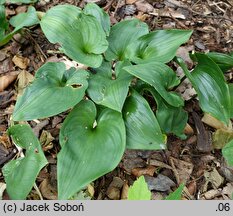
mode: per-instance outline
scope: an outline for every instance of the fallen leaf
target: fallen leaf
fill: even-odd
[[[194,133],[194,131],[192,127],[187,123],[184,129],[184,134],[189,135],[193,135]]]
[[[155,159],[151,159],[149,162],[150,165],[163,168],[172,169],[172,167],[162,162]]]
[[[113,187],[109,187],[106,193],[108,197],[112,200],[119,200],[120,198],[120,192],[119,188]]]
[[[228,181],[233,182],[233,168],[224,166],[221,166],[220,169],[221,176],[222,174]]]
[[[214,189],[216,189],[220,187],[220,185],[222,185],[224,181],[224,178],[220,175],[216,169],[215,167],[212,171],[206,171],[204,172],[204,176],[206,181],[203,187],[203,191],[206,191],[209,183],[211,184]]]
[[[126,4],[133,4],[139,0],[126,0]]]
[[[21,69],[26,69],[28,66],[30,62],[30,60],[28,58],[20,56],[21,55],[15,55],[12,60],[15,65]]]
[[[203,122],[208,125],[216,129],[232,129],[232,127],[231,122],[228,127],[222,122],[215,118],[209,114],[208,113],[204,113],[204,115],[202,119],[202,123]]]
[[[221,195],[221,191],[220,191],[216,189],[212,189],[208,191],[201,195],[201,199],[210,200],[211,200],[220,195]]]
[[[2,200],[3,194],[6,188],[6,184],[1,182],[0,183],[0,200]]]
[[[127,200],[128,196],[128,191],[129,187],[127,182],[125,182],[122,188],[121,195],[121,200]]]
[[[2,62],[1,60],[0,67],[0,74],[6,73],[10,71],[13,71],[13,63],[11,59],[12,58],[8,58],[4,59]]]
[[[42,146],[43,151],[45,152],[53,148],[53,144],[52,141],[56,138],[52,137],[51,133],[47,132],[49,131],[43,130],[39,139],[40,142]]]
[[[132,174],[137,177],[139,177],[143,175],[146,175],[153,176],[154,173],[156,168],[154,166],[150,166],[150,165],[144,168],[136,168],[132,169]]]
[[[189,51],[190,53],[193,49],[194,51],[194,47],[193,45],[191,46],[183,46],[179,47],[176,53],[176,56],[181,57],[185,62],[188,66],[188,68],[192,68],[193,66],[193,62],[191,58],[190,59]]]
[[[187,187],[188,191],[190,194],[191,195],[195,195],[197,188],[197,186],[196,181],[191,181],[188,185]]]
[[[145,176],[145,179],[148,185],[149,190],[164,191],[169,191],[172,186],[173,188],[176,184],[169,178],[168,177],[161,174],[159,174],[156,178],[154,177],[149,176]]]
[[[57,200],[57,193],[55,189],[51,186],[48,179],[44,179],[41,183],[39,187],[40,190],[43,197],[49,200]]]
[[[109,198],[113,200],[119,200],[120,198],[121,190],[122,186],[123,188],[124,182],[121,178],[117,177],[114,177],[112,182],[110,184],[108,188],[106,193]]]
[[[18,96],[22,95],[23,91],[28,85],[29,84],[34,80],[34,76],[30,73],[25,70],[22,70],[19,74],[17,78],[18,84],[17,88],[18,92]]]
[[[231,199],[233,192],[233,183],[231,182],[232,183],[227,183],[227,185],[223,188],[222,193],[228,196],[229,198],[230,199]]]
[[[140,1],[136,1],[135,4],[139,12],[140,11],[145,12],[145,13],[149,13],[153,11],[154,9],[154,7],[150,4],[147,2],[143,0],[138,0]]]
[[[170,161],[172,168],[173,166],[173,171],[179,185],[181,183],[187,184],[186,183],[190,178],[190,176],[193,170],[194,166],[193,164],[188,162],[171,157],[170,156]]]
[[[0,61],[2,61],[7,57],[7,53],[6,55],[7,51],[5,50],[0,50]]]
[[[124,158],[123,160],[123,164],[122,166],[124,167],[122,167],[127,173],[131,173],[132,169],[138,167],[145,167],[146,164],[144,160],[143,159],[138,157],[138,158],[133,159],[133,160],[130,158]]]
[[[7,74],[8,75],[2,76],[0,78],[0,92],[4,91],[17,77],[17,75],[20,73],[16,71],[12,72]]]
[[[140,11],[139,11],[137,15],[134,17],[142,21],[143,23],[149,16],[149,15]]]

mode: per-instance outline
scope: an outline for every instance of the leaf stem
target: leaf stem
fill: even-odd
[[[36,13],[38,18],[39,18],[40,21],[42,18],[46,13],[41,11],[37,11]]]

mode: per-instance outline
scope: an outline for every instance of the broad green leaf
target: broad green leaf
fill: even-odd
[[[37,176],[42,168],[48,163],[45,157],[40,144],[29,125],[16,125],[8,128],[8,134],[12,137],[14,142],[18,146],[26,150],[25,157],[22,157],[15,160],[12,160],[6,164],[3,168],[3,173],[7,186],[7,191],[11,199],[25,199],[31,190],[35,182]]]
[[[231,104],[230,113],[230,117],[233,118],[233,84],[231,83],[232,84],[228,84],[230,95]]]
[[[91,182],[103,175],[113,170],[119,163],[124,152],[126,139],[124,122],[120,113],[107,108],[101,111],[97,117],[96,107],[92,101],[89,100],[80,102],[71,112],[67,117],[64,122],[61,129],[59,138],[62,149],[58,155],[58,199],[68,199],[76,192],[82,189]]]
[[[181,138],[185,140],[186,136],[184,133],[184,129],[187,123],[188,117],[188,115],[186,111],[184,111],[183,107],[175,107],[168,104],[152,87],[145,89],[147,90],[151,93],[156,101],[157,107],[156,112],[156,116],[160,126],[163,132],[167,134],[172,133]]]
[[[43,118],[55,115],[64,111],[72,107],[82,100],[88,85],[87,81],[88,73],[84,70],[76,70],[75,68],[71,68],[66,71],[64,63],[58,63],[50,62],[45,64],[38,70],[36,74],[35,79],[25,90],[22,96],[18,97],[13,115],[13,119],[16,121],[23,120],[30,120],[34,119]]]
[[[130,66],[123,68],[131,74],[142,80],[155,88],[155,89],[167,103],[173,106],[178,107],[183,105],[184,103],[182,99],[177,93],[173,92],[169,92],[168,90],[178,85],[180,81],[173,70],[166,65],[162,63],[158,62],[151,62],[153,63],[149,63],[143,64]]]
[[[225,72],[230,69],[233,68],[233,56],[221,53],[215,52],[210,52],[206,54],[209,58],[210,58],[221,68],[223,72]]]
[[[35,8],[31,6],[29,6],[28,11],[25,13],[20,13],[17,15],[13,17],[9,20],[10,24],[15,27],[14,31],[23,28],[21,27],[26,27],[34,25],[39,23],[39,20],[37,16]]]
[[[141,20],[135,19],[131,19],[133,20],[125,20],[118,23],[114,25],[111,29],[110,34],[108,39],[109,43],[109,47],[105,54],[106,59],[110,61],[116,59],[120,60],[124,60],[126,59],[125,54],[127,48],[130,44],[135,45],[135,41],[141,36],[146,34],[149,32],[147,24],[140,21]]]
[[[228,165],[233,167],[233,140],[232,140],[226,144],[222,150],[223,157],[226,159]]]
[[[159,126],[158,122],[146,100],[139,94],[136,91],[132,90],[131,94],[126,100],[125,104],[123,108],[123,115],[125,120],[127,139],[127,148],[132,149],[146,149],[150,150],[165,149],[166,147],[165,143],[166,141],[166,136],[162,134],[161,130]]]
[[[133,184],[129,189],[128,192],[128,200],[151,200],[151,193],[145,180],[144,176],[140,176]]]
[[[182,192],[184,188],[184,187],[185,186],[183,182],[181,185],[180,183],[180,186],[173,192],[168,195],[165,200],[181,200]]]
[[[110,28],[110,19],[107,13],[101,8],[97,5],[93,3],[89,3],[85,6],[84,11],[85,13],[91,15],[93,15],[98,20],[102,27],[105,32],[106,35],[109,36]]]
[[[2,38],[0,38],[0,46],[4,45],[9,42],[14,35],[16,33],[21,29],[24,27],[27,27],[38,24],[39,22],[39,20],[37,16],[35,8],[31,6],[29,6],[28,11],[25,13],[21,13],[11,18],[9,22],[10,22],[11,25],[15,27],[15,28],[13,31],[6,35]]]
[[[4,4],[5,2],[5,0],[0,0],[0,5]]]
[[[0,45],[1,43],[1,42],[5,35],[5,33],[8,29],[9,28],[8,23],[6,17],[5,11],[5,7],[2,5],[0,5]]]
[[[43,31],[45,35],[51,43],[59,43],[61,46],[61,48],[67,56],[76,61],[91,67],[98,67],[101,65],[103,58],[101,54],[107,50],[108,44],[105,33],[100,23],[94,16],[85,14],[77,7],[70,5],[59,5],[50,9],[42,18],[40,23]]]
[[[161,62],[166,63],[173,59],[175,56],[176,52],[180,45],[188,41],[193,31],[189,30],[185,30],[171,29],[169,30],[157,30],[141,37],[127,48],[126,55],[129,59],[138,64],[152,62]]]
[[[221,70],[209,57],[204,54],[196,53],[194,57],[198,60],[198,64],[194,69],[191,74],[182,60],[178,58],[179,63],[188,79],[189,79],[196,91],[199,99],[199,104],[203,111],[211,115],[224,123],[228,125],[230,117],[230,111],[231,104],[230,97],[229,88],[224,78],[223,74]]]
[[[119,112],[121,112],[124,103],[128,93],[130,83],[132,79],[132,76],[123,69],[121,69],[125,66],[132,65],[128,62],[118,62],[116,66],[115,75],[114,79],[112,73],[112,67],[111,63],[107,62],[103,62],[102,66],[94,71],[96,73],[91,75],[89,81],[89,86],[87,91],[91,99],[96,103],[110,108]]]

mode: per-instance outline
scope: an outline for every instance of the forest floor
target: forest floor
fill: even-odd
[[[186,128],[187,139],[182,140],[172,135],[168,136],[168,149],[161,151],[151,151],[127,150],[124,155],[118,167],[113,171],[100,178],[89,185],[82,195],[89,199],[125,199],[128,187],[135,181],[138,176],[144,175],[152,193],[152,199],[158,200],[163,198],[178,187],[180,182],[184,182],[186,186],[182,198],[190,200],[203,199],[209,200],[214,199],[227,200],[232,198],[233,188],[233,169],[227,166],[220,151],[215,149],[207,153],[200,152],[197,147],[198,136],[195,118],[200,120],[203,116],[191,85],[185,84],[178,89],[186,100],[185,108],[189,115],[188,123],[190,127]],[[190,40],[178,50],[178,54],[184,58],[190,69],[194,66],[187,53],[194,51],[203,52],[214,51],[228,53],[233,51],[233,0],[214,1],[210,0],[177,0],[85,0],[79,1],[72,0],[58,1],[42,0],[34,5],[37,10],[46,11],[55,5],[67,3],[82,7],[88,2],[94,2],[98,4],[110,15],[111,23],[114,24],[124,19],[135,17],[147,23],[151,30],[160,29],[192,29],[193,33]],[[33,78],[38,68],[46,62],[51,61],[62,61],[72,65],[74,62],[57,52],[58,47],[49,43],[38,26],[25,31],[24,35],[16,35],[12,41],[0,49],[0,77],[6,76],[6,83],[0,83],[0,183],[5,182],[1,170],[2,166],[15,156],[14,145],[6,133],[18,94]],[[40,140],[49,163],[39,174],[36,183],[44,199],[57,199],[56,157],[60,148],[58,139],[59,129],[67,113],[63,113],[54,117],[29,122],[35,133]],[[7,9],[7,18],[27,10],[28,5],[8,4]],[[203,123],[202,133],[214,133],[215,129]],[[27,199],[40,199],[36,190],[33,188]],[[226,78],[232,82],[232,71],[226,74]],[[10,199],[5,190],[2,199]],[[194,118],[193,112],[198,114]]]

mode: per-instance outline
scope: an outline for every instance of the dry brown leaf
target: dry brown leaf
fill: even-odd
[[[172,169],[172,167],[162,162],[155,159],[151,159],[149,162],[150,165],[163,168]]]
[[[138,13],[139,14],[134,17],[144,22],[149,16],[148,14],[144,13],[139,11]]]
[[[15,55],[12,60],[15,65],[21,69],[26,69],[28,66],[30,62],[30,60],[28,58],[20,56],[21,55]]]
[[[39,187],[40,190],[43,197],[49,200],[57,200],[57,193],[55,189],[50,185],[52,184],[50,184],[48,179],[44,179],[41,183]]]
[[[127,200],[128,198],[128,191],[129,187],[127,182],[125,182],[122,188],[121,196],[121,200]]]
[[[126,4],[133,4],[139,0],[126,0]]]
[[[216,189],[212,189],[204,193],[201,197],[201,199],[210,200],[211,200],[216,197],[220,195],[221,195],[221,191],[220,191]]]
[[[18,96],[22,95],[23,91],[27,86],[29,84],[34,80],[34,76],[30,73],[25,70],[22,70],[18,76],[17,78],[18,82],[18,87],[17,85],[18,91]]]
[[[113,200],[119,200],[120,198],[120,192],[119,188],[113,187],[109,187],[106,193],[109,198]]]
[[[194,46],[181,46],[183,47],[179,47],[176,53],[176,56],[181,57],[185,62],[188,66],[188,68],[192,68],[193,66],[193,62],[191,58],[190,59],[189,51],[190,53],[193,49],[194,51]]]
[[[143,175],[146,175],[153,176],[156,168],[153,166],[150,165],[144,168],[136,168],[132,169],[132,174],[137,177],[139,177]]]
[[[117,177],[114,177],[112,182],[110,184],[108,188],[106,193],[109,198],[113,200],[119,200],[120,198],[121,193],[120,193],[122,186],[123,188],[124,182],[121,178]]]
[[[3,61],[7,56],[6,52],[8,51],[5,50],[0,50],[0,61]]]
[[[190,195],[194,195],[196,193],[197,187],[196,181],[193,181],[188,184],[187,189]]]
[[[228,127],[225,124],[214,117],[207,113],[204,113],[204,115],[202,119],[202,123],[203,122],[208,125],[216,129],[222,129],[220,128],[227,129],[232,129],[232,124],[230,123]]]
[[[4,91],[17,77],[17,75],[20,73],[16,71],[12,72],[7,74],[8,75],[2,76],[0,78],[0,92]]]
[[[176,178],[178,184],[182,183],[186,183],[189,179],[194,167],[195,166],[191,163],[184,161],[171,157],[170,156],[170,161],[172,168],[173,166],[173,171]]]
[[[2,197],[4,192],[6,188],[6,184],[1,182],[0,183],[0,200],[2,200]]]
[[[148,13],[153,12],[154,8],[152,5],[147,2],[143,0],[138,0],[140,1],[135,2],[136,8],[137,6],[138,11],[143,11],[141,12]]]
[[[47,131],[43,130],[39,139],[42,146],[43,151],[45,152],[53,148],[53,144],[52,142],[55,138]]]
[[[184,129],[184,134],[189,135],[193,135],[194,133],[194,131],[192,127],[187,123]]]
[[[227,183],[227,185],[223,188],[222,193],[225,194],[231,199],[233,192],[233,183]]]
[[[206,171],[204,172],[204,176],[206,180],[205,184],[203,186],[203,190],[201,191],[207,191],[208,184],[210,183],[214,189],[216,189],[220,187],[223,183],[224,179],[219,173],[216,169],[215,167],[212,171]]]

